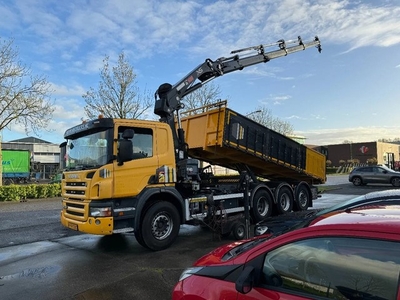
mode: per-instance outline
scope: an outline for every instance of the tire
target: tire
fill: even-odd
[[[149,249],[149,247],[145,244],[142,234],[141,230],[136,230],[134,231],[135,237],[136,239],[139,244],[144,247]]]
[[[396,177],[392,179],[391,182],[392,186],[396,187],[400,187],[400,178],[398,177]]]
[[[279,189],[277,197],[277,210],[279,214],[283,214],[288,213],[292,211],[293,203],[293,196],[290,188],[286,186],[284,186]]]
[[[307,210],[311,201],[310,193],[305,185],[301,185],[297,188],[295,197],[296,201],[294,201],[294,207],[293,207],[295,211],[302,211]]]
[[[146,212],[143,218],[141,232],[142,238],[145,245],[150,249],[154,251],[164,250],[172,244],[178,236],[180,227],[180,219],[178,211],[174,205],[165,201],[161,201],[152,205]]]
[[[354,177],[352,180],[353,185],[355,186],[359,186],[363,185],[363,183],[360,177]]]
[[[253,219],[256,223],[261,221],[271,216],[272,212],[272,208],[273,208],[271,195],[265,190],[260,190],[255,193],[255,194],[252,201],[253,206],[252,204],[251,214]]]
[[[232,231],[233,235],[236,240],[241,240],[245,238],[245,232],[246,230],[245,226],[242,222],[237,222],[233,227]]]

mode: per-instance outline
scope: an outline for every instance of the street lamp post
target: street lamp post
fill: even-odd
[[[262,110],[258,110],[251,112],[245,115],[247,117],[248,117],[254,114],[262,112]]]

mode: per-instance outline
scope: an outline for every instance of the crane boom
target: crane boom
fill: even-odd
[[[312,47],[316,47],[320,53],[322,49],[320,41],[317,36],[311,41],[307,42],[303,42],[300,35],[297,40],[286,41],[282,39],[275,43],[249,47],[237,50],[231,51],[232,56],[219,58],[214,61],[208,58],[203,63],[199,65],[174,85],[167,83],[160,85],[155,94],[155,102],[154,113],[160,116],[160,121],[168,123],[173,131],[175,146],[177,154],[177,159],[181,159],[187,157],[186,147],[183,130],[181,129],[179,111],[183,107],[181,99],[210,81],[225,74],[241,70],[247,67],[260,63],[265,63],[273,59],[285,56]],[[276,45],[280,49],[267,52],[266,53],[265,49]],[[175,112],[178,122],[178,130],[175,129]],[[246,52],[254,50],[258,52],[255,54]],[[286,46],[289,44],[296,44],[293,46]]]

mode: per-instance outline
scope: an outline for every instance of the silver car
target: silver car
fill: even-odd
[[[349,175],[349,181],[353,183],[356,187],[357,186],[365,185],[369,183],[386,184],[391,184],[395,187],[400,187],[400,172],[396,172],[389,168],[384,165],[377,165],[375,166],[370,166],[360,167],[353,169]]]

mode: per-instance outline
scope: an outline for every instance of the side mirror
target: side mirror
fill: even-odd
[[[247,294],[248,293],[252,290],[253,286],[254,278],[254,267],[250,266],[246,266],[235,283],[235,287],[238,292],[243,294]]]
[[[118,151],[117,158],[118,164],[119,166],[123,165],[124,162],[129,161],[133,159],[133,144],[131,139],[133,138],[134,134],[134,133],[133,129],[125,129],[125,130],[122,135],[122,139],[118,139]]]

